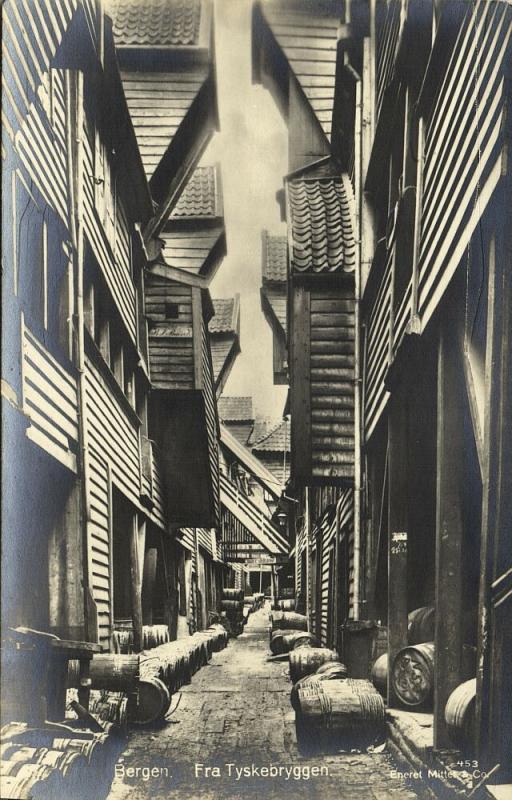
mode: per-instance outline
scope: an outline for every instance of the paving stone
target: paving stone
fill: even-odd
[[[251,615],[243,635],[231,642],[226,650],[214,655],[209,665],[195,674],[191,684],[182,688],[180,703],[168,724],[154,730],[135,729],[130,733],[128,745],[120,759],[108,800],[164,800],[171,796],[177,800],[317,800],[413,800],[417,795],[403,781],[390,775],[394,765],[388,753],[373,754],[359,753],[320,755],[308,758],[297,750],[294,713],[290,705],[290,683],[287,664],[280,662],[268,662],[268,608]],[[145,781],[120,774],[120,767],[158,767],[163,773]],[[251,774],[253,764],[257,768],[281,769],[281,775],[264,777]],[[323,769],[324,774],[311,776],[311,767]],[[249,772],[237,778],[235,767]],[[227,765],[235,764],[229,776]]]

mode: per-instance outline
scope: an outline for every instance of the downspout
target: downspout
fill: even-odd
[[[82,473],[81,487],[82,499],[83,557],[83,577],[85,616],[85,636],[88,641],[96,641],[97,633],[91,623],[89,611],[90,603],[90,574],[88,536],[88,524],[90,517],[90,508],[88,491],[89,479],[89,452],[86,411],[85,368],[84,340],[83,265],[84,252],[83,241],[83,206],[82,197],[83,175],[83,127],[84,123],[83,94],[83,73],[79,70],[72,72],[68,70],[65,74],[67,100],[66,105],[66,148],[68,191],[68,222],[72,247],[73,271],[76,277],[76,308],[75,312],[76,328],[78,383],[78,423]]]
[[[354,142],[354,184],[355,206],[355,227],[354,236],[356,243],[354,317],[355,332],[354,353],[354,534],[353,547],[354,569],[353,609],[353,619],[360,620],[361,594],[361,496],[362,489],[361,472],[361,370],[360,337],[361,243],[362,160],[361,154],[362,118],[362,82],[360,76],[348,61],[344,67],[352,77],[355,83],[355,119]]]
[[[306,565],[306,614],[308,630],[311,630],[310,617],[310,610],[311,606],[310,599],[310,579],[311,575],[310,558],[310,490],[307,485],[305,488],[305,512],[304,516],[305,528]]]
[[[335,567],[334,590],[334,622],[333,626],[334,632],[334,646],[337,650],[341,645],[339,629],[340,584],[340,561],[339,557],[340,551],[340,501],[336,502],[335,519],[335,554],[334,563]]]

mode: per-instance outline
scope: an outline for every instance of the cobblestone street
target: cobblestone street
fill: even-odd
[[[388,754],[343,754],[305,758],[298,752],[295,735],[294,715],[289,698],[291,688],[287,662],[267,663],[268,647],[268,607],[251,615],[243,635],[233,641],[194,676],[192,683],[183,689],[175,712],[160,728],[132,730],[127,747],[119,761],[109,800],[116,800],[173,797],[183,800],[225,798],[312,798],[355,800],[413,800],[417,795],[399,778],[391,774],[394,766]],[[253,764],[257,769],[271,766],[293,768],[292,774],[281,768],[281,775],[265,777],[256,775],[238,777],[237,769],[247,767],[252,771]],[[128,774],[130,768],[138,769],[138,775]],[[175,707],[179,698],[175,695],[170,710]],[[143,769],[152,770],[155,775],[148,777]]]

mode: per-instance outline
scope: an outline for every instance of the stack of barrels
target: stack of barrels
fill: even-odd
[[[307,617],[291,612],[272,611],[270,615],[269,640],[271,652],[275,655],[283,654],[303,645],[316,646],[318,643],[314,636],[308,632]]]
[[[434,640],[435,626],[435,608],[430,606],[424,606],[411,611],[408,616],[408,644],[397,653],[389,668],[387,653],[383,654],[375,661],[372,670],[372,681],[377,690],[383,695],[387,693],[388,670],[391,669],[390,678],[394,693],[404,706],[420,710],[430,709],[433,703],[435,650]],[[450,695],[445,708],[445,718],[449,733],[454,745],[469,755],[472,753],[474,738],[474,724],[476,689],[476,680],[472,678],[461,683]],[[467,675],[474,674],[474,648],[468,645],[463,647],[463,672]]]
[[[433,696],[434,674],[434,637],[435,611],[433,607],[421,607],[410,612],[408,618],[408,645],[397,653],[390,668],[387,653],[381,654],[372,667],[372,681],[376,689],[384,696],[387,692],[388,672],[391,668],[390,679],[395,695],[405,706],[420,709],[427,709],[431,707]]]
[[[265,597],[264,593],[254,593],[253,595],[249,595],[245,597],[244,602],[245,610],[252,613],[260,609],[263,605],[265,601]]]
[[[145,650],[153,648],[166,643],[170,641],[170,638],[168,626],[164,624],[159,624],[157,625],[147,625],[143,626],[143,649]]]
[[[71,797],[77,800],[88,800],[105,794],[112,779],[112,764],[111,741],[107,733],[96,733],[86,730],[74,730],[69,727],[57,731],[47,728],[27,731],[10,740],[8,735],[2,735],[3,744],[0,749],[0,772],[3,797],[16,798],[53,799],[59,797]]]
[[[244,591],[239,589],[225,588],[223,591],[221,603],[221,610],[225,619],[228,622],[226,626],[232,636],[236,637],[242,633],[245,622],[244,619]]]
[[[148,724],[164,717],[170,706],[172,694],[191,681],[192,675],[208,662],[214,652],[218,652],[227,645],[227,633],[222,625],[214,625],[185,639],[165,643],[137,654],[100,654],[93,657],[90,664],[90,680],[93,691],[91,695],[91,712],[105,723],[111,732],[124,732],[127,720],[135,724]],[[68,669],[68,688],[73,689],[79,687],[78,662],[70,661]]]

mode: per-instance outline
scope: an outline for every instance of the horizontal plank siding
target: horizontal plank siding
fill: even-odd
[[[112,479],[127,498],[137,506],[139,502],[140,490],[140,465],[138,428],[123,409],[96,365],[87,356],[85,377],[86,381],[87,427],[91,446],[111,468]]]
[[[280,7],[276,4],[269,5],[263,11],[274,37],[282,50],[318,121],[327,139],[331,137],[332,113],[334,98],[336,64],[339,24],[339,18],[329,16],[313,5],[306,10]]]
[[[198,528],[197,531],[198,543],[213,559],[214,553],[214,544],[213,539],[215,534],[210,529],[204,528]]]
[[[127,103],[131,116],[143,163],[148,179],[151,177],[174,137],[201,88],[208,76],[207,68],[188,72],[138,72],[122,71],[121,75]]]
[[[505,147],[503,119],[507,102],[504,79],[505,62],[510,55],[510,41],[512,30],[512,11],[508,3],[477,3],[469,5],[444,79],[426,126],[425,143],[424,188],[422,202],[421,233],[419,264],[418,305],[423,328],[426,326],[467,249],[469,241],[502,174],[501,164]]]
[[[382,281],[371,311],[370,311],[366,346],[365,389],[364,394],[365,432],[366,440],[370,437],[387,402],[389,395],[384,384],[384,380],[389,363],[390,347],[390,341],[392,273],[392,253],[388,253],[388,258]]]
[[[391,0],[387,4],[386,13],[380,30],[377,35],[377,119],[382,108],[385,90],[389,84],[393,74],[399,41],[402,21],[401,15],[403,3],[403,0]]]
[[[164,242],[163,255],[170,266],[176,267],[196,274],[200,272],[211,251],[223,233],[223,228],[218,227],[213,229],[205,229],[192,232],[175,230],[169,233],[165,232],[161,235]]]
[[[219,457],[219,452],[218,435],[219,437],[216,403],[212,362],[209,343],[209,337],[206,323],[203,318],[202,323],[201,341],[203,384],[203,394],[205,409],[208,446],[208,453],[214,519],[217,523],[220,519]]]
[[[97,215],[94,185],[94,158],[93,127],[84,122],[84,181],[83,185],[84,223],[85,234],[117,307],[132,341],[136,344],[136,291],[131,275],[129,234],[125,215],[121,204],[117,203],[117,220],[115,241],[109,242],[103,225]],[[115,202],[112,197],[112,207]]]
[[[348,600],[347,604],[349,617],[353,619],[354,613],[354,507],[354,496],[352,490],[346,490],[341,496],[338,502],[338,508],[340,535],[341,539],[345,538],[347,544],[345,551],[348,555],[348,564],[344,565],[340,564],[340,569],[347,573],[348,577]]]
[[[30,420],[27,436],[66,466],[76,472],[76,448],[78,440],[78,400],[76,379],[65,370],[23,324],[22,331],[22,376],[23,410]]]
[[[151,474],[151,482],[152,492],[151,497],[154,504],[151,510],[150,515],[150,520],[164,530],[166,526],[165,502],[164,487],[162,475],[161,454],[157,447],[153,444],[152,449]]]
[[[112,626],[111,584],[110,543],[110,512],[109,505],[110,489],[108,479],[108,468],[100,452],[95,448],[90,448],[90,482],[88,488],[89,495],[88,499],[90,511],[88,523],[89,573],[90,585],[98,616],[98,627],[99,641],[105,649],[109,649]]]
[[[346,425],[343,436],[339,436],[339,425],[349,413],[353,420],[354,398],[354,368],[353,345],[355,335],[354,320],[354,303],[353,288],[330,290],[311,288],[310,293],[310,321],[311,345],[317,345],[310,355],[309,372],[311,392],[311,456],[313,477],[352,477],[352,466],[354,462],[354,434],[352,426]],[[318,417],[315,413],[319,408],[330,412],[329,416]]]

